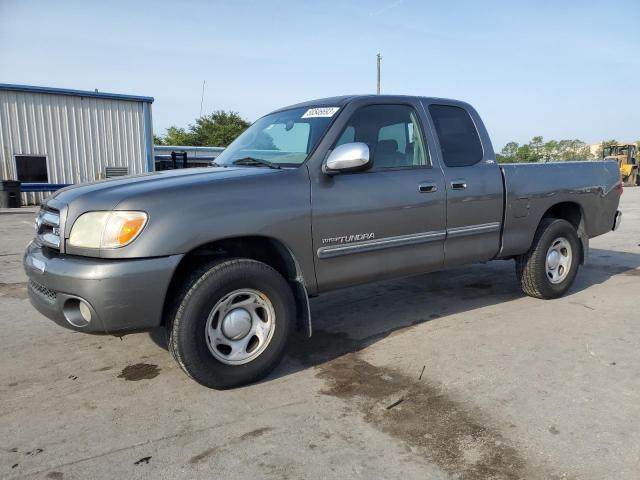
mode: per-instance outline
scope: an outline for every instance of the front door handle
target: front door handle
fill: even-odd
[[[451,185],[452,189],[457,190],[462,190],[467,188],[467,184],[465,180],[459,179],[461,180],[457,180],[451,181]]]
[[[420,183],[418,186],[418,191],[421,193],[432,193],[437,191],[437,185],[434,183],[423,182],[425,183]]]

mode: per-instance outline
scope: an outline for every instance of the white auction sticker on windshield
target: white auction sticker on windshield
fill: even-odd
[[[339,107],[321,107],[317,108],[312,108],[308,110],[303,114],[301,118],[307,118],[328,117],[332,117],[339,109]]]

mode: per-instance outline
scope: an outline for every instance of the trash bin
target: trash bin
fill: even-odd
[[[13,180],[0,180],[0,208],[19,208],[21,205],[21,182]]]

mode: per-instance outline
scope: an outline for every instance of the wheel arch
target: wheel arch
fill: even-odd
[[[296,306],[296,317],[297,328],[311,336],[311,321],[309,304],[304,275],[299,263],[292,251],[281,240],[267,236],[253,235],[251,236],[238,236],[225,238],[205,243],[186,253],[175,270],[165,296],[163,312],[167,312],[174,295],[180,288],[181,283],[195,269],[204,264],[218,259],[243,258],[249,258],[269,265],[281,274],[288,282],[294,295]],[[163,325],[167,320],[163,318]]]
[[[580,260],[580,264],[585,264],[588,255],[589,241],[586,226],[586,220],[582,206],[578,202],[567,201],[557,203],[547,209],[538,222],[538,227],[545,218],[554,218],[566,220],[574,226],[581,244]]]

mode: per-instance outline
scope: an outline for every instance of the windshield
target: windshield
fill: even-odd
[[[273,113],[259,119],[226,148],[215,160],[216,164],[222,166],[242,165],[247,166],[266,166],[270,164],[280,166],[297,166],[303,163],[325,132],[332,118],[339,108],[332,107],[309,108],[305,107]]]

